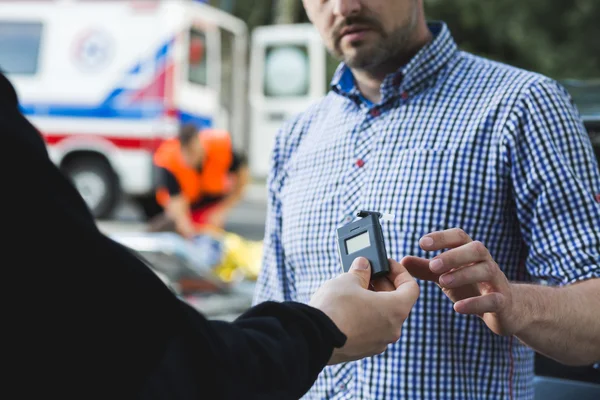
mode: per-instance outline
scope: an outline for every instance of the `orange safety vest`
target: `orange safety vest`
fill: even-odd
[[[199,131],[199,137],[205,151],[205,156],[202,171],[197,170],[187,165],[182,154],[179,139],[171,139],[166,141],[159,147],[154,156],[154,164],[167,170],[173,174],[180,186],[182,195],[191,205],[206,195],[215,196],[224,195],[230,190],[229,171],[233,159],[232,146],[230,135],[226,131],[213,129]],[[165,187],[158,187],[156,194],[156,200],[162,207],[166,207],[170,198],[168,191]]]

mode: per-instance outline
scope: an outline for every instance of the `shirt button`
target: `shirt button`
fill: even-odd
[[[349,223],[352,222],[353,218],[351,215],[349,215],[345,217],[344,221],[345,223]]]
[[[406,98],[407,100],[409,96],[408,92],[404,91],[401,95],[402,99],[406,100]]]
[[[371,110],[370,113],[372,117],[377,117],[381,115],[379,114],[381,114],[379,109],[375,108]]]
[[[360,159],[359,158],[356,162],[356,166],[359,168],[362,168],[364,165],[365,164],[364,160]]]
[[[596,200],[599,204],[600,202],[600,194],[597,194],[595,197]]]

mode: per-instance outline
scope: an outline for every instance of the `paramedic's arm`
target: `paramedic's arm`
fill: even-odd
[[[196,233],[191,217],[189,205],[187,201],[180,195],[170,198],[166,211],[168,215],[174,222],[178,233],[188,239],[193,237]]]
[[[248,164],[246,158],[239,154],[234,154],[234,162],[229,172],[234,176],[234,186],[230,194],[224,199],[224,207],[230,208],[236,205],[243,197],[245,189],[250,181],[250,173]]]
[[[181,193],[180,185],[175,177],[171,172],[164,168],[159,168],[159,177],[161,186],[166,188],[168,190],[170,199],[168,203],[165,211],[170,219],[172,219],[179,234],[186,238],[190,238],[194,236],[195,232],[194,226],[191,217],[190,208],[188,203]]]
[[[229,173],[233,176],[233,187],[230,193],[221,201],[220,200],[218,209],[211,213],[209,219],[212,224],[217,227],[222,227],[225,223],[227,216],[231,209],[237,205],[242,199],[246,188],[250,180],[250,175],[249,168],[244,158],[237,154],[234,154],[234,161]]]

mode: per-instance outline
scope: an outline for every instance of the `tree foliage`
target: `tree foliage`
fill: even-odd
[[[557,79],[577,78],[584,79],[600,77],[600,0],[501,0],[497,1],[475,0],[424,0],[428,20],[443,20],[448,24],[457,42],[462,49],[476,54],[527,69],[537,71]],[[277,16],[277,2],[291,0],[228,0],[233,3],[233,13],[247,22],[250,29],[260,25],[272,24]],[[295,15],[290,17],[297,22],[307,22],[301,6],[294,9]],[[219,6],[225,0],[211,0],[213,4]]]
[[[540,72],[557,79],[577,78],[579,79],[600,77],[600,0],[509,0],[493,1],[471,0],[424,0],[428,19],[442,20],[447,22],[456,40],[464,50],[523,68]]]

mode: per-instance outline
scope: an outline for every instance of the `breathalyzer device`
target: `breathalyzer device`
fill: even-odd
[[[340,256],[344,272],[348,272],[354,260],[359,257],[365,257],[370,263],[373,278],[380,276],[385,275],[389,272],[389,265],[380,219],[384,218],[388,220],[394,218],[390,215],[369,211],[361,211],[356,215],[361,218],[337,230],[338,243]]]

